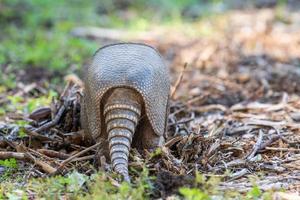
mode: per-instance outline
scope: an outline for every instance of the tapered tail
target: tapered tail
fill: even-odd
[[[111,161],[114,171],[122,175],[125,181],[130,182],[130,179],[128,171],[128,159],[131,146],[132,139],[139,119],[141,114],[141,107],[138,102],[128,104],[114,103],[113,102],[105,105],[104,112],[108,136],[110,155]]]

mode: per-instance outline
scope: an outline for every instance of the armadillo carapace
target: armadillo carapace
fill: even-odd
[[[125,181],[129,181],[128,168],[128,157],[131,146],[140,149],[145,149],[152,150],[161,145],[164,141],[164,135],[166,130],[170,84],[168,70],[158,52],[153,48],[144,44],[128,43],[122,43],[105,46],[99,49],[95,54],[91,65],[85,68],[84,81],[85,86],[81,117],[82,125],[85,130],[87,139],[94,142],[101,140],[108,142],[102,148],[103,152],[108,152],[110,160],[115,171],[123,176]]]

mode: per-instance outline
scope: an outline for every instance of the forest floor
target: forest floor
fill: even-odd
[[[232,11],[225,14],[213,16],[194,24],[170,26],[154,26],[150,32],[128,32],[117,29],[94,29],[83,27],[72,30],[71,34],[77,37],[83,37],[101,44],[122,41],[142,42],[155,46],[161,53],[170,69],[172,84],[172,95],[166,144],[154,153],[131,151],[130,162],[130,175],[134,178],[131,186],[119,183],[119,177],[112,173],[110,167],[104,159],[100,158],[100,173],[95,167],[95,149],[82,145],[82,133],[79,123],[81,88],[80,82],[74,74],[66,77],[67,86],[56,83],[51,92],[44,83],[47,78],[55,75],[42,70],[31,69],[32,73],[22,70],[15,73],[18,83],[15,88],[10,90],[2,89],[0,96],[0,169],[0,199],[19,197],[31,199],[40,197],[53,198],[112,198],[118,199],[161,198],[178,199],[179,195],[189,199],[300,199],[300,34],[300,13],[271,9]],[[37,131],[35,129],[56,118],[61,117],[56,125]],[[2,76],[10,76],[7,72]],[[35,109],[41,105],[42,109]],[[59,115],[59,109],[63,114]]]

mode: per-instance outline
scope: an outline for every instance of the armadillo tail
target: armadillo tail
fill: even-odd
[[[132,140],[139,118],[141,114],[141,108],[138,102],[131,102],[126,104],[122,103],[122,104],[116,102],[114,103],[106,104],[104,111],[106,125],[108,134],[109,148],[111,161],[114,171],[122,175],[125,182],[130,182],[128,170],[128,159]]]

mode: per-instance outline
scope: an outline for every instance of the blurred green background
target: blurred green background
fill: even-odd
[[[0,53],[0,60],[1,64],[6,64],[19,65],[19,67],[24,67],[29,65],[33,67],[46,67],[50,69],[57,70],[65,69],[72,63],[80,65],[85,56],[90,56],[93,51],[99,46],[90,41],[74,38],[69,35],[70,30],[77,26],[96,26],[144,30],[148,28],[151,22],[164,23],[175,20],[180,20],[190,7],[198,5],[198,1],[194,0],[180,1],[182,0],[173,0],[162,1],[152,0],[148,1],[140,0],[117,0],[113,1],[107,0],[98,1],[90,0],[73,0],[63,1],[41,0],[4,0],[0,5],[1,46]],[[214,0],[210,4],[216,4],[221,1]]]
[[[155,0],[68,0],[64,1],[42,0],[0,0],[0,65],[1,69],[0,84],[10,88],[14,87],[16,75],[17,77],[21,68],[25,73],[35,73],[37,77],[47,77],[45,74],[53,78],[53,74],[59,76],[72,72],[76,72],[82,67],[101,44],[91,40],[73,37],[69,32],[74,28],[80,26],[94,26],[112,28],[119,28],[133,30],[148,30],[153,24],[160,25],[176,23],[191,23],[209,15],[220,13],[230,8],[241,8],[255,6],[259,3],[263,6],[272,6],[285,3],[287,2],[283,0],[254,1],[224,0],[165,0],[163,1]]]

